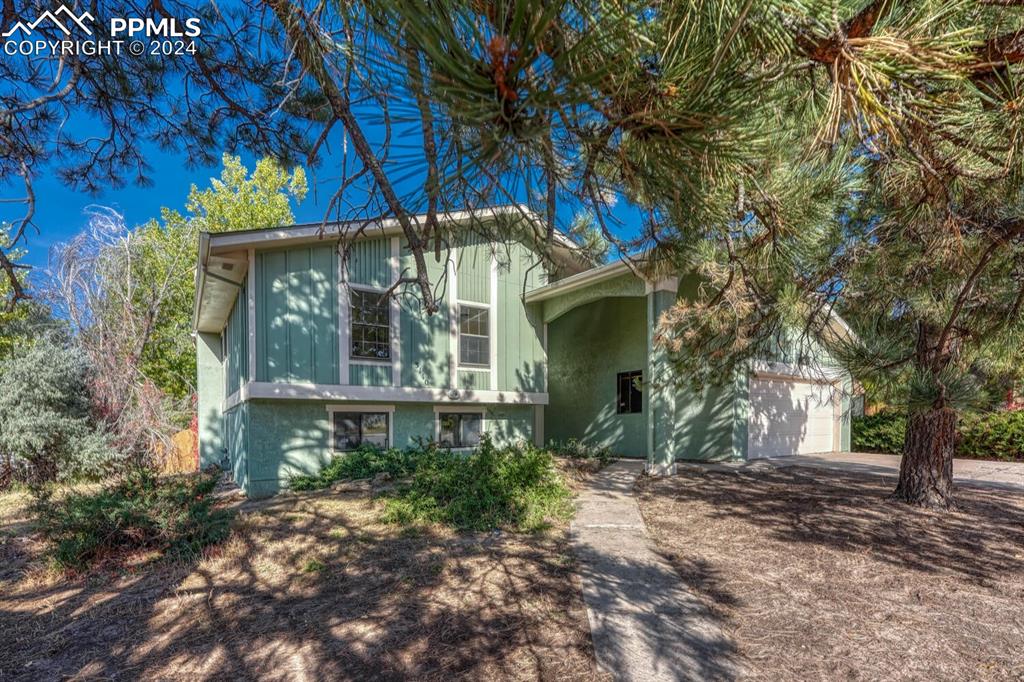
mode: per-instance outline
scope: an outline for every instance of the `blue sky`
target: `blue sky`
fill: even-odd
[[[22,262],[32,265],[38,276],[46,269],[50,250],[54,245],[67,240],[85,229],[88,219],[88,209],[92,206],[110,207],[123,215],[127,226],[133,227],[159,217],[162,206],[182,210],[191,184],[205,189],[221,170],[220,166],[191,168],[186,155],[160,149],[157,145],[142,141],[140,145],[150,163],[152,185],[143,187],[131,184],[118,188],[107,188],[96,196],[68,188],[50,168],[37,169],[34,187],[37,199],[35,222],[40,232],[28,231],[28,244],[19,244],[28,251]],[[321,220],[338,185],[342,159],[340,127],[322,149],[320,163],[316,169],[306,169],[309,191],[304,201],[294,208],[296,220],[302,222]],[[402,149],[392,172],[399,195],[414,195],[426,172],[410,174],[410,159],[416,156],[413,149]],[[638,214],[630,207],[620,203],[614,210],[615,216],[634,237],[639,223]],[[558,220],[562,228],[569,224],[577,207],[568,202],[560,201]],[[370,117],[365,122],[365,130],[372,143],[383,140],[383,129]],[[71,134],[92,134],[87,121],[68,121],[64,131]],[[9,219],[17,216],[22,209],[21,204],[0,208],[0,217]],[[401,146],[419,142],[418,131],[403,131],[395,135],[411,140]],[[256,157],[243,151],[239,155],[250,170],[255,166]],[[5,187],[3,196],[13,197],[18,188]]]
[[[122,188],[107,189],[97,197],[68,188],[51,172],[35,180],[37,207],[35,222],[40,230],[38,234],[30,231],[25,262],[40,270],[46,269],[49,250],[53,245],[71,238],[86,227],[88,207],[98,205],[113,208],[123,215],[128,226],[133,227],[159,216],[161,207],[182,209],[191,184],[205,188],[220,172],[220,166],[188,169],[185,155],[162,151],[155,147],[148,150],[153,170],[151,176],[152,186],[142,187],[130,184]],[[321,220],[337,184],[337,161],[328,155],[318,169],[306,169],[310,190],[305,200],[294,209],[298,222]],[[563,204],[559,220],[567,223],[572,213],[572,207]],[[620,217],[630,223],[636,220],[625,207],[619,207]],[[242,152],[241,157],[248,168],[253,168],[256,157]]]

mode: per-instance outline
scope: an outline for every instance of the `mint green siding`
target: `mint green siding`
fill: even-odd
[[[359,239],[350,246],[348,265],[348,279],[351,283],[385,289],[391,286],[392,280],[390,261],[391,253],[390,238]]]
[[[349,384],[360,386],[393,386],[393,377],[392,366],[388,364],[351,364],[349,368]]]
[[[451,302],[451,286],[438,288],[440,310],[433,315],[428,315],[423,311],[418,292],[410,289],[400,296],[401,385],[411,387],[450,387],[449,360],[449,306]],[[437,284],[445,279],[445,262],[437,263],[432,254],[426,254],[428,274],[431,282]],[[403,247],[400,268],[415,272],[415,263],[409,250]]]
[[[471,390],[490,390],[490,375],[489,371],[464,370],[459,370],[457,374],[457,384],[460,389]]]
[[[548,329],[549,385],[549,402],[544,415],[546,440],[564,441],[573,438],[608,447],[618,456],[645,457],[647,450],[645,424],[649,393],[643,390],[644,413],[616,414],[617,373],[638,370],[646,371],[646,348],[647,322],[646,301],[642,296],[601,299],[569,311],[550,324]]]
[[[223,414],[224,441],[230,471],[235,482],[248,492],[249,481],[248,472],[248,455],[251,450],[251,441],[249,435],[249,419],[250,403],[245,402],[237,405]]]
[[[240,290],[228,319],[225,331],[226,352],[225,393],[229,396],[238,391],[249,378],[248,351],[248,314],[246,288],[243,284]]]
[[[338,349],[337,254],[333,246],[318,246],[259,252],[256,259],[257,313],[257,380],[338,384]]]
[[[484,241],[475,235],[468,235],[456,254],[458,294],[458,300],[485,303],[490,302],[490,283],[491,277],[492,245]]]
[[[197,382],[197,408],[200,466],[201,468],[220,463],[224,453],[223,424],[221,409],[225,394],[225,387],[221,340],[221,335],[209,333],[197,333],[196,338]]]
[[[524,392],[541,392],[545,391],[547,358],[543,343],[543,325],[540,305],[526,306],[522,300],[523,293],[543,285],[543,269],[540,265],[538,256],[521,244],[514,244],[509,247],[500,249],[498,255],[498,283],[497,338],[491,341],[497,345],[497,390]]]
[[[290,477],[300,473],[315,473],[332,458],[330,414],[327,410],[328,405],[337,404],[324,401],[255,400],[248,403],[248,413],[234,418],[239,408],[231,412],[234,427],[240,434],[233,442],[248,442],[247,455],[236,470],[236,480],[245,481],[243,485],[250,496],[259,497],[275,494],[285,488]],[[532,439],[533,412],[530,406],[466,406],[467,411],[484,410],[485,429],[499,445]],[[430,441],[435,437],[435,407],[430,403],[392,404],[379,403],[394,406],[393,419],[394,447],[405,448],[415,446],[419,440]]]

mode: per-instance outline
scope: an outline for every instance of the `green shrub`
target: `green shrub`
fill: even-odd
[[[216,471],[175,476],[159,477],[147,470],[136,470],[122,480],[93,492],[72,492],[58,499],[50,491],[37,492],[34,508],[42,535],[53,544],[52,555],[55,562],[62,569],[80,570],[106,558],[118,559],[128,553],[140,550],[156,550],[175,557],[193,558],[206,546],[227,537],[231,513],[215,508],[212,493],[219,477]]]
[[[468,455],[430,447],[418,452],[415,459],[417,465],[411,481],[395,490],[386,502],[385,521],[405,524],[420,522],[441,523],[462,529],[485,530],[502,527],[528,532],[545,528],[554,520],[568,519],[572,514],[571,495],[558,473],[551,453],[526,445],[498,448],[485,436],[479,447]]]
[[[957,457],[1019,461],[1024,461],[1024,411],[1005,411],[986,413],[966,413],[961,415],[958,424]],[[902,453],[905,431],[905,415],[894,412],[882,412],[875,415],[853,418],[852,423],[852,449],[856,451],[871,451],[898,454]]]
[[[901,454],[905,435],[906,418],[902,413],[884,411],[876,414],[853,418],[851,429],[851,442],[853,451],[877,452]]]
[[[55,336],[47,333],[23,348],[16,347],[12,356],[0,361],[0,485],[17,480],[38,484],[58,479],[67,480],[82,478],[98,479],[114,470],[122,458],[90,416],[89,377],[90,369],[84,355]]]
[[[415,460],[418,450],[381,449],[366,445],[352,452],[336,456],[319,472],[313,475],[298,475],[291,478],[288,486],[294,490],[313,490],[325,488],[337,481],[370,478],[384,471],[396,479],[410,475],[415,468]]]
[[[593,461],[600,467],[607,465],[614,457],[609,447],[603,446],[596,446],[585,443],[575,438],[571,438],[563,443],[552,441],[548,444],[547,449],[557,456],[563,457],[574,460]]]
[[[1024,411],[1005,411],[981,414],[966,414],[961,416],[958,426],[959,434],[957,453],[958,457],[1024,461]]]

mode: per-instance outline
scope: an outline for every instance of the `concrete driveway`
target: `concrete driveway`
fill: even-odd
[[[899,474],[900,456],[875,453],[828,453],[826,454],[793,456],[772,458],[768,461],[775,466],[812,466],[847,471],[894,476]],[[965,459],[954,459],[954,479],[956,484],[983,487],[1024,490],[1024,463],[988,461]]]

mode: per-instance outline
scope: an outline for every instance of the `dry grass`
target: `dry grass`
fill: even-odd
[[[96,576],[76,583],[32,569],[39,547],[24,538],[0,547],[0,677],[54,678],[431,679],[593,679],[595,671],[588,628],[564,528],[537,537],[506,534],[460,534],[434,527],[412,531],[381,525],[376,501],[324,492],[282,497],[261,505],[246,505],[232,538],[196,565],[157,565],[132,575]]]
[[[892,479],[792,468],[744,473],[689,473],[666,479],[646,479],[639,484],[641,510],[658,545],[688,585],[706,601],[735,641],[747,679],[858,680],[887,679],[944,680],[1024,680],[1024,497],[1022,493],[960,489],[960,511],[938,514],[884,501],[893,486]]]

